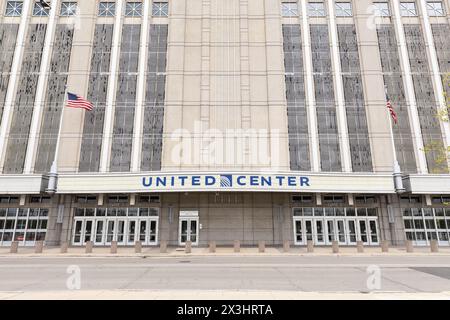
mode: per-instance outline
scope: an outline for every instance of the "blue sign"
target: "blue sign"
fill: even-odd
[[[283,188],[290,189],[310,187],[310,178],[306,176],[280,175],[256,175],[234,174],[220,174],[216,175],[166,175],[142,177],[142,187],[159,189],[160,188],[192,188],[205,189],[212,188],[231,189],[254,188]]]

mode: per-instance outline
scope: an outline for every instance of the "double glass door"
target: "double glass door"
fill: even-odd
[[[199,222],[199,221],[198,217],[180,217],[179,226],[179,245],[185,245],[187,241],[191,241],[192,245],[198,245]]]
[[[146,218],[106,218],[75,218],[73,231],[72,245],[84,245],[88,241],[92,241],[96,246],[109,245],[116,240],[118,245],[134,245],[136,241],[141,241],[143,245],[157,245],[158,217]]]
[[[305,245],[308,240],[313,241],[315,245],[331,245],[333,241],[337,241],[341,245],[356,245],[356,241],[361,241],[366,245],[379,245],[379,239],[377,217],[365,218],[352,218],[346,217],[324,218],[314,218],[294,217],[294,239],[296,245]]]

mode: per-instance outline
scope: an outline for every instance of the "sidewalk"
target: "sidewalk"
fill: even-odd
[[[233,247],[218,247],[214,253],[210,253],[208,248],[192,248],[191,253],[185,253],[184,248],[172,247],[167,248],[167,253],[160,253],[160,247],[143,247],[141,253],[135,253],[134,247],[119,247],[116,254],[110,254],[110,247],[94,247],[92,253],[87,254],[84,247],[69,247],[67,253],[61,254],[59,247],[45,247],[42,254],[34,254],[34,248],[19,247],[18,253],[11,254],[9,247],[0,247],[0,257],[28,257],[32,256],[41,257],[175,257],[198,256],[287,256],[291,255],[312,256],[329,256],[333,255],[350,256],[421,256],[425,255],[450,256],[450,248],[439,248],[439,253],[431,253],[429,247],[415,247],[413,253],[407,253],[405,247],[395,247],[389,248],[389,253],[382,253],[380,247],[368,247],[364,248],[364,253],[358,253],[356,247],[340,247],[337,254],[332,253],[332,247],[315,247],[313,253],[308,253],[305,247],[297,248],[299,247],[291,248],[288,252],[284,252],[282,248],[267,247],[263,253],[258,252],[258,247],[253,247],[249,248],[245,247],[240,249],[240,252],[234,252]]]
[[[65,290],[63,291],[16,292],[0,292],[0,300],[35,300],[39,299],[48,300],[116,300],[182,300],[186,301],[193,300],[246,300],[246,299],[263,301],[266,300],[388,300],[392,299],[409,300],[425,300],[429,299],[450,300],[450,291],[437,293],[417,293],[395,292],[373,292],[369,293],[353,292],[310,292],[288,291],[258,291],[236,290],[166,290],[162,291],[154,290]]]

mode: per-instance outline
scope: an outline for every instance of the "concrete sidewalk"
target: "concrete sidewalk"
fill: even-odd
[[[437,293],[417,293],[395,292],[372,292],[368,293],[354,292],[310,292],[288,291],[267,291],[233,290],[67,290],[63,291],[16,292],[0,292],[0,300],[91,300],[183,300],[187,301],[192,300],[257,300],[261,301],[266,300],[398,300],[450,300],[450,291]]]
[[[166,253],[161,253],[159,247],[143,247],[141,253],[135,253],[134,247],[119,247],[116,254],[110,253],[110,247],[94,247],[92,253],[85,253],[85,247],[69,247],[67,253],[60,253],[60,247],[45,247],[42,254],[38,254],[34,253],[34,248],[19,247],[18,253],[10,253],[10,247],[2,247],[0,250],[0,257],[28,257],[32,256],[47,257],[151,257],[175,257],[198,256],[287,256],[294,255],[317,256],[339,255],[346,256],[408,256],[427,255],[450,256],[450,247],[440,248],[438,253],[431,253],[429,247],[415,247],[414,252],[408,253],[404,247],[395,247],[389,248],[389,252],[383,254],[380,247],[365,247],[363,253],[358,253],[356,247],[340,247],[338,254],[332,253],[332,247],[315,247],[313,253],[308,253],[306,248],[291,248],[288,252],[284,252],[282,248],[267,247],[263,253],[258,252],[258,247],[245,247],[240,249],[240,252],[234,252],[233,247],[218,247],[214,253],[209,252],[209,249],[204,247],[193,247],[191,253],[185,253],[184,248],[174,247],[168,247]]]

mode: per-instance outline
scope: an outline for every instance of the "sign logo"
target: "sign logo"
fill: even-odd
[[[232,187],[232,175],[221,175],[220,178],[220,186],[223,188],[227,188]]]

